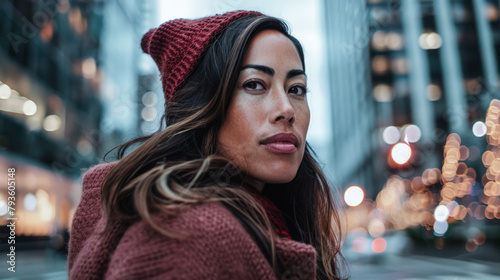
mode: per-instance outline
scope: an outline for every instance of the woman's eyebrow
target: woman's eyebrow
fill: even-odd
[[[306,75],[304,70],[300,69],[293,69],[289,71],[288,72],[286,78],[286,79],[290,79],[290,78],[300,75],[304,75],[307,79],[307,75]]]
[[[240,70],[241,71],[248,68],[252,68],[262,72],[271,76],[274,76],[275,72],[272,68],[267,66],[261,65],[251,64],[247,64],[249,65],[242,66]]]
[[[240,70],[241,71],[246,69],[251,68],[255,69],[271,76],[274,76],[275,72],[276,71],[272,68],[264,65],[248,64],[249,65],[242,66]],[[289,71],[288,71],[286,76],[286,80],[299,75],[303,75],[307,77],[304,70],[300,69],[293,69]]]

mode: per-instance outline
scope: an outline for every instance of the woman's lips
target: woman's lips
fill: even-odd
[[[282,153],[292,153],[297,149],[294,144],[289,143],[285,143],[281,142],[282,143],[276,142],[272,143],[264,144],[265,147],[274,151]]]
[[[292,153],[297,150],[297,147],[299,142],[296,136],[292,133],[281,133],[271,136],[260,142],[265,147],[273,151],[281,153]]]

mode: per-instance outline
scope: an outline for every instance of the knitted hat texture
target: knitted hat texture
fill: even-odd
[[[142,50],[151,56],[158,66],[161,76],[164,94],[167,101],[171,99],[178,88],[195,67],[203,53],[213,41],[215,35],[226,27],[235,20],[250,15],[262,15],[261,13],[253,11],[233,11],[221,15],[217,15],[193,20],[185,19],[178,19],[166,22],[161,25],[157,28],[152,29],[143,36],[141,43]]]

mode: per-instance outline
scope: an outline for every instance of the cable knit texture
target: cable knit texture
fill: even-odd
[[[156,63],[161,74],[162,83],[165,97],[167,101],[171,99],[174,93],[191,72],[208,46],[213,40],[216,34],[221,31],[233,21],[240,18],[251,15],[262,15],[261,13],[252,11],[235,11],[219,15],[192,20],[186,19],[178,19],[166,22],[158,27],[147,32],[143,37],[141,42],[141,46],[144,52],[150,55]]]
[[[236,218],[219,201],[195,205],[179,211],[179,215],[171,216],[161,213],[154,215],[154,220],[168,230],[187,231],[191,233],[186,239],[181,240],[165,237],[154,230],[142,220],[131,224],[113,220],[111,230],[104,232],[105,223],[100,198],[102,183],[106,175],[117,162],[96,165],[84,174],[82,197],[74,216],[71,231],[68,261],[69,279],[223,279],[277,279],[270,265],[253,240]],[[276,242],[276,252],[282,257],[286,270],[282,279],[316,279],[316,251],[312,246],[284,238],[277,237]]]

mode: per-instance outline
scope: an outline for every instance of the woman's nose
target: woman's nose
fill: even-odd
[[[281,90],[273,94],[272,101],[272,112],[270,116],[272,123],[279,122],[285,122],[293,124],[295,120],[295,111],[290,101],[288,94],[285,91]]]

